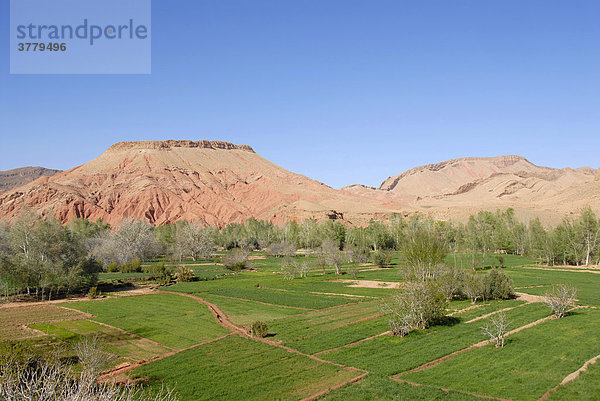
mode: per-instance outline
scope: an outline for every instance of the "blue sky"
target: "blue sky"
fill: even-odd
[[[8,0],[1,0],[0,29],[6,39],[0,42],[0,170],[29,165],[68,169],[96,157],[114,142],[126,140],[171,139],[212,139],[252,145],[260,155],[283,167],[337,187],[355,183],[377,186],[384,179],[416,166],[464,156],[524,155],[536,164],[558,167],[600,166],[597,156],[600,145],[600,1],[506,0],[473,1],[272,0],[152,0],[152,75],[9,75]]]

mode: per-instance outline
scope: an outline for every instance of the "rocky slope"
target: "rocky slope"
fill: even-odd
[[[600,185],[597,171],[591,168],[569,169],[556,169],[537,166],[520,156],[502,156],[490,158],[463,158],[415,168],[385,180],[378,189],[356,186],[344,187],[346,192],[391,204],[395,202],[411,206],[415,209],[439,218],[465,220],[469,215],[481,210],[493,210],[497,208],[513,207],[522,218],[540,217],[544,222],[552,224],[588,205],[600,212]]]
[[[62,171],[60,170],[56,170],[39,167],[25,167],[4,171],[0,171],[0,192],[9,190],[26,184],[33,181],[42,176],[51,176]]]
[[[377,202],[364,202],[364,198],[334,189],[304,176],[292,173],[268,161],[257,154],[249,146],[213,141],[170,141],[123,142],[115,144],[97,158],[83,165],[50,177],[45,177],[0,195],[0,218],[12,219],[25,205],[38,213],[55,215],[64,222],[77,217],[84,217],[94,220],[98,218],[110,223],[115,223],[128,216],[158,224],[164,224],[183,219],[217,225],[243,221],[250,217],[268,220],[278,223],[312,217],[319,219],[341,219],[350,223],[363,224],[372,218],[386,218],[396,211]]]

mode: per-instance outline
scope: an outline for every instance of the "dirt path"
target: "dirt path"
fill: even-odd
[[[130,290],[118,291],[102,297],[101,298],[91,299],[87,297],[82,297],[67,299],[60,299],[29,302],[26,301],[22,302],[11,302],[0,304],[0,308],[4,309],[42,305],[52,305],[65,303],[69,303],[101,300],[110,298],[148,295],[157,293],[155,287],[137,287]]]
[[[600,355],[598,355],[584,363],[582,367],[581,367],[576,371],[572,373],[567,376],[556,386],[546,392],[538,401],[543,401],[547,399],[552,392],[556,391],[559,387],[563,386],[568,383],[573,381],[579,377],[581,373],[586,372],[589,366],[594,364],[600,359]]]
[[[524,266],[523,269],[539,270],[554,271],[570,272],[583,273],[587,273],[600,274],[600,270],[596,269],[584,268],[580,267],[576,268],[575,267],[565,268],[561,268],[539,267],[530,267]]]
[[[340,279],[335,280],[331,280],[331,282],[352,283],[347,287],[360,288],[399,288],[401,282],[389,282],[370,280],[360,280]]]
[[[452,316],[463,313],[464,312],[482,307],[485,305],[483,304],[479,304],[475,305],[472,305],[466,308],[458,310],[456,310],[453,312],[446,315],[448,316]]]
[[[311,311],[316,311],[317,309],[306,308],[302,307],[298,307],[283,305],[269,303],[261,301],[254,300],[242,298],[228,296],[216,294],[217,296],[225,298],[243,301],[256,303],[265,305],[285,308],[302,310]],[[170,292],[170,293],[177,294],[182,294],[180,293],[174,292]],[[161,290],[161,292],[165,292],[163,291]]]

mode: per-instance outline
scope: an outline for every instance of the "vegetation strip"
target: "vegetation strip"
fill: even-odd
[[[451,391],[480,398],[501,401],[513,401],[510,399],[501,398],[487,395],[486,395],[469,392],[460,390],[450,389],[442,387],[436,386],[426,385],[412,382],[396,378],[397,377],[389,377],[394,381],[403,384],[408,384],[417,387],[423,386],[437,389],[441,390],[445,392],[449,392]]]
[[[333,352],[339,350],[343,348],[348,348],[353,347],[376,338],[392,334],[392,332],[391,331],[387,331],[367,338],[365,338],[355,342],[338,347],[327,350],[322,351],[315,354],[314,355],[326,354],[327,353]]]
[[[320,309],[318,309],[292,306],[276,304],[255,300],[243,298],[235,297],[228,296],[220,294],[213,294],[221,297],[231,299],[252,302],[265,305],[285,308],[292,309],[304,310],[309,311],[315,311]],[[162,292],[174,294],[178,294],[180,295],[185,293],[163,291],[159,291]],[[280,289],[276,289],[274,290],[278,290]],[[286,290],[282,290],[280,291],[284,291]]]

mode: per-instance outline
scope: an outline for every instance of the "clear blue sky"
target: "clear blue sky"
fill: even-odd
[[[9,76],[8,0],[1,0],[0,31],[6,38],[0,42],[0,170],[29,165],[68,169],[96,157],[114,142],[126,140],[169,139],[211,139],[251,145],[263,156],[281,166],[336,187],[354,183],[378,186],[383,179],[415,166],[463,156],[524,155],[537,164],[559,167],[600,166],[600,1],[454,0],[423,1],[361,0],[152,0],[152,74],[148,76],[105,75],[75,76]]]

